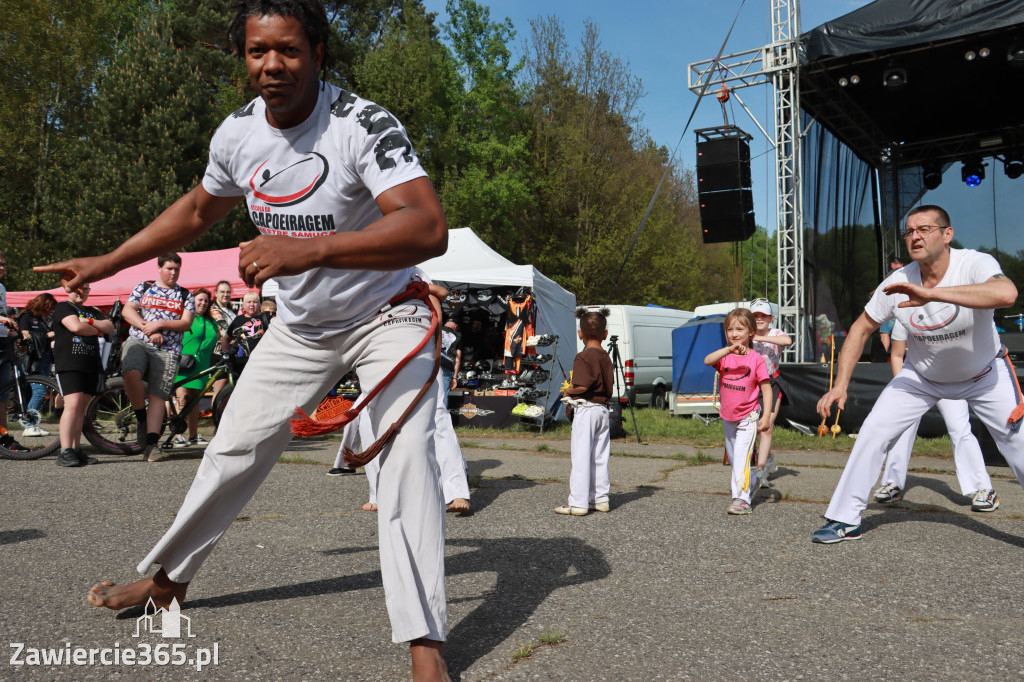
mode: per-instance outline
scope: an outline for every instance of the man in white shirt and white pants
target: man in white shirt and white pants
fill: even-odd
[[[1019,481],[1024,482],[1024,435],[1019,430],[1020,394],[1012,368],[1001,349],[992,310],[1014,305],[1018,291],[991,256],[976,251],[950,248],[954,232],[947,212],[939,206],[924,205],[909,212],[904,237],[913,263],[892,273],[877,289],[861,315],[852,326],[839,359],[834,387],[818,402],[818,413],[828,418],[833,404],[844,407],[851,375],[867,339],[890,317],[904,325],[909,333],[906,365],[882,392],[864,423],[825,516],[826,524],[812,535],[812,542],[831,544],[862,537],[861,516],[887,453],[903,433],[940,399],[965,400],[989,431]]]

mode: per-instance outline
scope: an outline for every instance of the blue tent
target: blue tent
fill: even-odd
[[[693,318],[672,331],[673,365],[673,392],[677,394],[711,394],[714,389],[715,369],[704,364],[704,358],[710,353],[726,345],[723,324],[726,316],[720,314]]]

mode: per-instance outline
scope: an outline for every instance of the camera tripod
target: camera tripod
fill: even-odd
[[[613,379],[615,386],[615,393],[621,396],[625,395],[627,403],[633,423],[635,435],[638,443],[642,443],[638,424],[632,403],[628,398],[624,376],[624,371],[617,343],[618,337],[614,335],[609,337],[607,344],[607,350],[611,359],[613,367]],[[619,391],[620,379],[622,383],[622,392]]]

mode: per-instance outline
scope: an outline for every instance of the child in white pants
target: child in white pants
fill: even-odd
[[[732,470],[731,482],[732,502],[726,512],[735,515],[750,514],[752,497],[763,482],[757,474],[752,474],[750,462],[755,436],[771,427],[772,393],[765,361],[752,347],[757,325],[752,314],[747,308],[738,308],[727,314],[724,324],[726,338],[730,345],[709,354],[704,361],[706,365],[714,367],[720,376],[719,389],[726,450],[731,454]],[[759,397],[763,405],[763,412],[758,404]]]
[[[572,374],[572,386],[563,392],[574,408],[571,442],[571,456],[570,493],[567,504],[555,508],[555,512],[563,515],[584,516],[591,510],[606,512],[610,510],[609,498],[610,480],[608,464],[610,456],[610,432],[608,403],[612,395],[613,370],[610,358],[601,343],[607,336],[607,309],[591,311],[581,308],[576,311],[580,327],[577,333],[586,346],[575,358]]]

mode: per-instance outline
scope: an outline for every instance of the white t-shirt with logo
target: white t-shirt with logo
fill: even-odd
[[[322,82],[316,108],[302,124],[281,130],[267,124],[263,99],[257,98],[225,120],[212,138],[208,165],[202,184],[214,196],[244,196],[250,217],[262,234],[314,239],[339,232],[360,231],[383,216],[374,199],[388,189],[426,175],[401,124],[382,107],[331,85]],[[410,268],[390,272],[318,268],[293,276],[274,276],[279,286],[277,297],[279,320],[307,339],[323,338],[354,327],[379,310],[410,281]]]
[[[195,313],[194,295],[179,286],[165,288],[154,282],[142,282],[134,288],[128,299],[128,303],[135,303],[139,308],[139,313],[144,322],[171,320],[181,320],[185,311]],[[132,327],[129,332],[129,336],[139,340],[159,350],[177,354],[181,353],[184,331],[161,330],[162,344],[154,344],[140,329]]]
[[[891,284],[902,282],[921,285],[920,266],[915,262],[895,271],[879,285],[865,309],[868,316],[879,323],[893,318],[906,329],[907,339],[906,362],[925,378],[937,382],[953,382],[971,379],[985,370],[998,353],[1000,342],[995,326],[993,310],[968,308],[944,302],[930,302],[924,306],[899,308],[898,304],[910,299],[904,294],[885,295],[884,289]],[[990,255],[967,249],[951,249],[949,266],[938,287],[950,287],[984,283],[1002,272],[998,262]]]
[[[764,358],[769,377],[773,377],[779,371],[779,367],[781,360],[781,347],[774,343],[754,341],[753,345],[753,349]],[[769,337],[786,335],[781,329],[773,328],[765,335]]]

